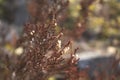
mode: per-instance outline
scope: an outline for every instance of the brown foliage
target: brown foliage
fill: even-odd
[[[65,48],[70,46],[71,43],[69,42],[65,45],[63,47],[59,47],[58,44],[61,44],[57,42],[60,38],[62,34],[61,32],[58,34],[55,33],[55,28],[57,25],[57,16],[63,8],[64,9],[66,5],[67,7],[68,1],[67,2],[63,0],[62,1],[60,0],[55,1],[55,0],[50,1],[48,0],[31,0],[33,1],[29,3],[29,10],[32,17],[31,20],[31,22],[25,25],[24,34],[22,41],[24,45],[25,49],[24,51],[23,58],[21,58],[21,62],[19,64],[18,68],[16,72],[20,72],[18,74],[18,79],[29,80],[35,80],[33,79],[40,80],[47,80],[50,76],[61,73],[65,74],[65,78],[68,80],[77,80],[79,76],[77,69],[76,65],[77,59],[73,56],[75,56],[76,49],[75,52],[71,52],[69,53],[70,55],[69,59],[66,59],[62,56],[65,54],[64,50]],[[57,7],[59,6],[60,8]],[[32,6],[32,11],[31,9]]]

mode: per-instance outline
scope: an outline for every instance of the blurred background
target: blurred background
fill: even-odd
[[[61,15],[60,13],[58,17],[58,22],[59,26],[57,26],[56,31],[60,31],[60,29],[64,28],[64,33],[63,42],[65,42],[68,40],[72,40],[73,44],[73,48],[79,47],[78,53],[80,53],[76,56],[81,59],[81,62],[83,60],[82,64],[79,65],[83,67],[83,68],[89,65],[88,63],[90,63],[86,60],[90,60],[95,58],[104,57],[109,58],[117,53],[120,53],[120,0],[70,0],[68,8],[63,11]],[[23,33],[24,24],[30,19],[29,14],[27,10],[27,1],[25,0],[0,0],[0,80],[10,80],[5,76],[10,76],[11,74],[14,78],[14,73],[10,71],[14,71],[15,67],[15,63],[17,62],[16,58],[17,58],[21,55],[23,51],[23,47],[18,46],[17,41]],[[107,63],[103,64],[104,65],[109,63],[109,60]],[[91,63],[95,65],[96,62]],[[119,54],[117,54],[117,57],[119,57]],[[86,62],[83,61],[87,61],[86,65]],[[104,63],[104,59],[103,62]]]

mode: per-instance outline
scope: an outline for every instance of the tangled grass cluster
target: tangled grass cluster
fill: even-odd
[[[56,74],[60,74],[60,73],[64,74],[64,78],[70,80],[78,80],[79,76],[78,71],[76,65],[77,59],[73,56],[75,56],[76,49],[74,52],[70,52],[69,55],[66,55],[66,53],[69,48],[71,43],[70,41],[63,46],[61,46],[61,43],[60,38],[63,34],[62,32],[56,33],[55,28],[57,25],[57,15],[60,13],[64,6],[62,5],[65,5],[69,2],[65,0],[50,0],[52,1],[46,0],[33,0],[31,5],[31,1],[29,4],[30,12],[31,16],[32,14],[30,23],[26,24],[24,30],[25,32],[22,39],[22,42],[25,48],[23,56],[20,63],[18,63],[19,65],[17,70],[16,71],[18,74],[17,79],[20,80],[35,80],[33,79],[40,80],[48,80],[49,78],[50,77],[55,75]],[[69,56],[66,60],[65,56]],[[32,10],[31,12],[31,7],[33,8]],[[32,6],[33,5],[35,6]]]

